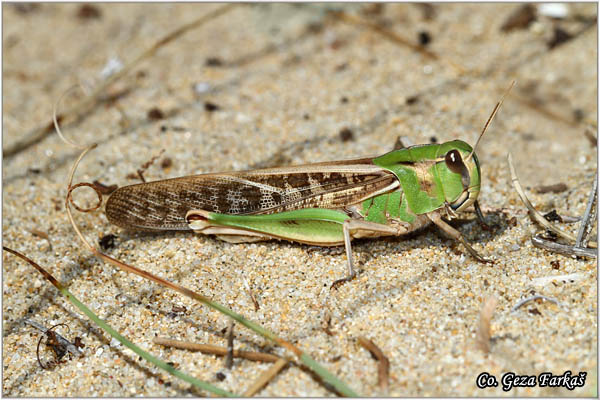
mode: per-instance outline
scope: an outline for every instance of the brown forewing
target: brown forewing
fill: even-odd
[[[372,164],[370,159],[312,164],[302,166],[227,173],[196,175],[122,187],[113,193],[106,204],[106,215],[111,223],[125,228],[149,230],[184,230],[189,229],[185,220],[186,213],[191,210],[203,210],[226,214],[249,215],[267,214],[304,208],[342,208],[397,186],[397,181],[393,174]]]

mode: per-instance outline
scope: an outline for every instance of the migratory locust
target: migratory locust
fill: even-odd
[[[417,145],[392,151],[379,157],[318,163],[296,166],[235,172],[213,173],[181,177],[121,187],[112,194],[106,204],[106,215],[110,222],[126,229],[143,230],[191,230],[233,243],[280,239],[318,246],[345,246],[348,271],[347,276],[334,282],[333,288],[353,278],[357,275],[352,262],[351,240],[355,238],[368,238],[405,235],[433,223],[464,246],[473,257],[481,262],[489,262],[477,253],[459,231],[449,225],[441,217],[453,218],[473,204],[480,220],[484,221],[476,198],[480,191],[481,175],[479,162],[473,147],[460,139],[438,144]],[[500,107],[508,90],[495,107],[478,139],[478,143]]]

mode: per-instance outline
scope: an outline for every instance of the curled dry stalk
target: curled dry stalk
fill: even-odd
[[[55,332],[56,339],[61,345],[65,346],[66,350],[74,356],[80,356],[83,354],[78,347],[73,343],[63,337],[59,334]],[[45,334],[49,330],[53,328],[47,328],[33,320],[26,319],[24,322],[29,325],[39,330]],[[11,252],[9,248],[4,248],[5,251]],[[10,253],[13,254],[15,253]]]
[[[89,151],[95,148],[98,144],[92,144],[84,149],[74,163],[67,179],[67,194],[65,198],[65,206],[69,220],[78,237],[83,243],[96,257],[117,267],[124,271],[135,274],[141,277],[155,282],[202,303],[224,314],[267,339],[290,351],[304,364],[337,390],[340,394],[353,397],[358,395],[343,382],[319,364],[306,353],[291,343],[279,337],[270,331],[236,313],[230,309],[210,299],[187,288],[159,277],[137,267],[130,265],[103,253],[89,243],[76,224],[74,220],[70,206],[71,204],[79,210],[85,212],[93,211],[101,206],[102,196],[94,185],[87,183],[80,183],[72,185],[74,174],[80,162]],[[99,204],[94,207],[83,209],[76,206],[72,198],[72,191],[81,186],[88,186],[95,190],[99,197]],[[57,119],[54,117],[55,128],[61,137],[63,137]],[[71,145],[75,144],[67,141]],[[79,148],[83,147],[75,145]]]
[[[55,360],[49,362],[45,364],[41,361],[39,354],[39,349],[42,342],[44,338],[44,335],[41,336],[37,344],[36,355],[38,363],[42,369],[47,369],[61,362],[62,357],[67,353],[66,346],[58,339],[59,335],[53,330],[59,326],[64,326],[69,330],[69,326],[63,323],[58,323],[47,329],[44,333],[47,337],[46,345],[54,350],[55,356]]]
[[[510,171],[512,183],[522,201],[529,211],[530,216],[538,223],[548,230],[565,239],[576,243],[573,245],[565,245],[543,239],[537,235],[532,237],[532,243],[537,247],[539,247],[562,254],[589,257],[597,257],[597,242],[593,241],[587,242],[587,247],[582,247],[586,244],[585,238],[591,229],[591,221],[595,215],[592,211],[597,198],[597,183],[595,183],[587,206],[585,215],[582,221],[578,236],[577,237],[556,227],[547,220],[541,213],[536,210],[527,197],[519,181],[513,164],[512,155],[508,152],[508,163]]]

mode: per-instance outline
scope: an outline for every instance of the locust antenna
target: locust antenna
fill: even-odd
[[[471,153],[465,158],[464,162],[468,162],[473,155],[482,137],[491,123],[497,113],[503,102],[505,98],[513,87],[517,81],[513,80],[510,86],[499,101],[494,108],[483,129],[475,144]]]

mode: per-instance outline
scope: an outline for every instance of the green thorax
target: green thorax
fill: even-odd
[[[362,202],[362,208],[360,212],[366,221],[374,222],[383,224],[387,224],[390,219],[399,219],[408,222],[412,222],[414,219],[414,215],[408,215],[406,211],[406,202],[401,189],[392,192],[373,197]]]
[[[436,210],[446,203],[453,204],[466,190],[463,186],[460,174],[450,171],[444,160],[445,155],[452,150],[458,150],[464,160],[472,150],[471,145],[459,140],[438,144],[418,145],[394,151],[373,159],[373,163],[395,174],[400,182],[403,194],[400,209],[404,214],[423,214]],[[470,180],[468,191],[474,202],[479,191],[480,179],[480,171],[477,159],[474,154],[467,164]],[[401,210],[408,205],[408,210]]]

